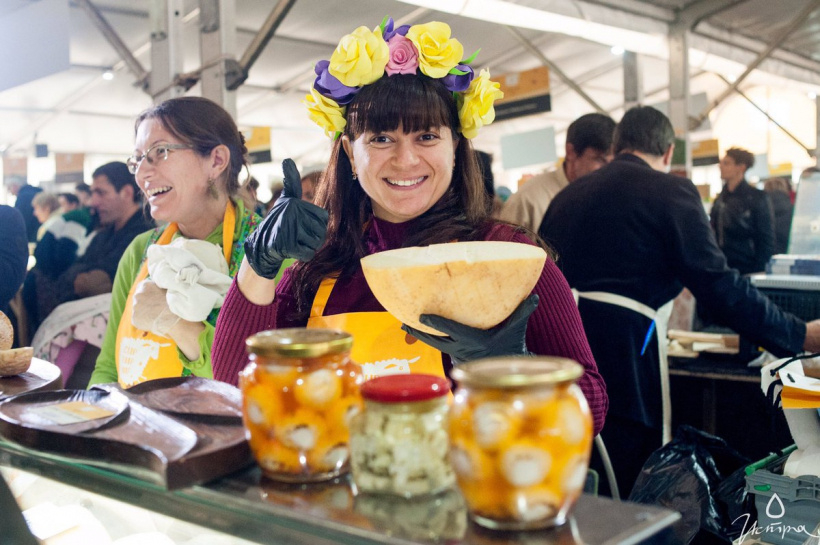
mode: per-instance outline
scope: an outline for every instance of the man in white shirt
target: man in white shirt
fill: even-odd
[[[597,113],[591,113],[578,118],[568,127],[565,148],[565,158],[561,166],[530,178],[517,192],[510,196],[500,213],[500,219],[523,226],[537,233],[550,202],[559,191],[578,178],[606,165],[612,158],[611,146],[615,123],[610,117]]]

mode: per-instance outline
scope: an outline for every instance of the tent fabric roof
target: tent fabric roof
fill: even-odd
[[[273,161],[293,156],[302,165],[324,162],[329,147],[322,131],[308,120],[301,102],[312,80],[310,75],[315,61],[328,58],[341,36],[361,25],[375,27],[384,15],[409,22],[445,21],[469,52],[482,48],[476,65],[497,74],[516,72],[541,65],[503,25],[395,0],[297,0],[236,94],[239,126],[272,126]],[[82,152],[101,159],[123,158],[133,150],[134,117],[151,103],[151,98],[135,84],[136,78],[79,5],[73,0],[69,1],[70,69],[0,92],[0,152],[31,152],[35,140],[58,152]],[[727,85],[716,75],[735,76],[775,39],[812,0],[709,0],[706,4],[723,7],[696,20],[690,44],[703,55],[691,57],[691,92],[716,97]],[[623,77],[621,57],[612,54],[606,39],[597,40],[521,27],[520,32],[617,120],[623,110]],[[679,16],[703,8],[704,0],[507,0],[511,4],[639,32],[658,39]],[[812,90],[820,89],[820,9],[816,9],[744,83],[744,87],[776,83]],[[552,124],[559,134],[576,117],[593,109],[554,74],[551,78],[552,112],[502,122],[484,129],[475,142],[476,147],[498,153],[500,136]],[[150,2],[146,0],[91,0],[146,70],[150,70]],[[646,104],[668,99],[668,55],[660,49],[640,55]],[[275,3],[252,0],[236,0],[237,59],[248,46]],[[199,69],[198,1],[182,0],[184,27],[184,71]],[[33,0],[4,0],[0,5],[0,20],[31,4]],[[439,0],[440,6],[467,5],[472,0]],[[111,68],[116,76],[108,82],[100,75]],[[189,92],[199,95],[198,84]]]

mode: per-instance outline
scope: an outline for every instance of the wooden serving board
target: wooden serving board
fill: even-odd
[[[58,389],[62,387],[62,380],[60,368],[47,361],[37,358],[32,358],[30,367],[27,371],[19,375],[7,377],[0,377],[0,401],[11,396],[29,392]]]
[[[682,346],[691,345],[694,343],[703,343],[721,345],[725,348],[733,348],[737,349],[739,345],[739,335],[735,334],[726,334],[678,330],[672,329],[667,332],[667,337],[672,340],[677,340]]]
[[[670,341],[668,356],[672,357],[691,358],[698,357],[701,352],[716,354],[737,354],[739,350],[739,336],[735,334],[725,334],[687,331],[672,329],[667,332],[667,336]]]
[[[0,403],[0,436],[30,448],[73,458],[80,463],[105,466],[174,489],[206,482],[243,468],[253,463],[242,423],[238,389],[196,377],[187,377],[141,388],[137,391],[123,390],[116,384],[103,384],[88,390],[63,390],[23,394],[8,399]],[[95,417],[89,421],[57,423],[47,420],[66,407],[72,408],[78,403]],[[207,414],[207,405],[217,399],[212,392],[219,392],[214,414]]]

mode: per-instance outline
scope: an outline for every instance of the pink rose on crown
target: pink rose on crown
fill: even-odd
[[[397,74],[415,74],[419,66],[417,50],[411,41],[402,35],[397,34],[392,36],[388,43],[389,51],[389,59],[385,69],[386,73],[390,76]]]

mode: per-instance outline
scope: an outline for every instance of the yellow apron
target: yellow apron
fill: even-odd
[[[137,276],[131,287],[119,325],[116,341],[116,363],[119,383],[124,389],[146,381],[161,378],[178,377],[183,374],[183,365],[179,357],[177,347],[173,340],[136,328],[131,321],[134,295],[137,285],[148,276],[147,262],[144,258]],[[223,250],[226,261],[230,263],[236,215],[235,206],[229,200],[223,220]],[[170,223],[155,244],[161,245],[168,244],[178,230],[177,223]]]
[[[353,361],[361,365],[365,379],[392,374],[424,373],[444,377],[444,373],[441,352],[404,332],[401,328],[402,323],[388,312],[357,312],[323,316],[328,299],[336,281],[332,278],[325,278],[320,285],[314,300],[307,324],[307,328],[329,328],[342,330],[351,333],[354,339],[351,355]]]

